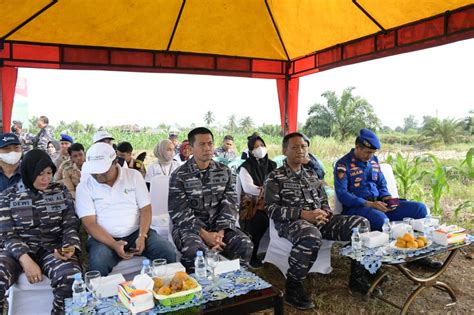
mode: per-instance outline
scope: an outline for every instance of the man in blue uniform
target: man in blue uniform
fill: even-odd
[[[17,136],[13,133],[6,133],[0,136],[0,192],[16,184],[21,180],[21,176],[19,167],[22,154],[22,150],[21,146],[20,141]]]
[[[343,207],[343,214],[350,215],[358,215],[367,218],[370,222],[372,230],[377,230],[381,231],[385,218],[389,218],[392,221],[400,221],[407,216],[416,219],[427,217],[427,208],[423,203],[404,200],[400,200],[398,205],[395,209],[389,208],[386,202],[393,198],[388,191],[386,181],[380,169],[378,158],[374,155],[376,150],[380,149],[381,144],[375,133],[368,129],[363,128],[360,132],[355,142],[355,147],[346,155],[337,161],[334,171],[334,182],[336,194]],[[441,267],[441,263],[432,261],[428,259],[423,259],[418,262],[427,267],[435,269]]]

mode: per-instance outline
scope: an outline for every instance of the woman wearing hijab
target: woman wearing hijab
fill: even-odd
[[[29,283],[37,283],[43,281],[43,274],[47,276],[51,281],[54,297],[52,314],[64,314],[64,299],[72,296],[72,289],[73,275],[81,272],[81,266],[79,260],[80,242],[78,230],[80,225],[75,213],[74,204],[70,194],[63,184],[52,183],[52,179],[56,169],[54,164],[46,152],[36,149],[30,151],[25,155],[20,167],[22,182],[5,190],[0,196],[0,238],[3,242],[0,246],[0,299],[4,298],[5,292],[12,284],[16,282],[21,272],[25,273]]]
[[[182,164],[174,159],[175,147],[173,143],[168,139],[164,139],[157,144],[154,149],[154,155],[158,160],[154,163],[149,166],[145,178],[145,180],[148,186],[154,176],[159,175],[170,176],[173,171]]]
[[[239,222],[242,229],[250,235],[254,245],[252,256],[250,262],[250,266],[254,268],[262,268],[262,262],[257,256],[258,248],[262,237],[265,233],[269,224],[269,219],[264,209],[263,194],[263,188],[264,182],[269,173],[276,168],[276,163],[270,160],[268,157],[266,146],[264,140],[258,136],[253,136],[248,141],[248,157],[239,169],[238,180],[242,188],[242,192],[240,198],[240,207]]]
[[[188,140],[186,140],[182,142],[179,148],[179,155],[178,153],[175,157],[175,159],[183,163],[187,161],[190,157],[192,152],[190,144]]]

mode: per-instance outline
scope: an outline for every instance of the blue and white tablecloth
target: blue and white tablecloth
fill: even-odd
[[[385,263],[393,264],[406,262],[406,257],[414,257],[432,252],[446,249],[446,246],[433,243],[429,246],[415,251],[408,251],[398,250],[388,245],[375,248],[369,248],[365,247],[360,251],[356,251],[350,246],[343,247],[340,252],[341,255],[349,257],[360,262],[371,274],[375,274],[384,262]],[[465,243],[474,243],[474,235],[467,235]]]
[[[208,302],[237,296],[246,294],[253,290],[269,289],[272,285],[265,281],[256,275],[246,270],[239,270],[219,275],[215,281],[204,279],[198,280],[203,289],[200,293],[195,295],[194,299],[186,303],[170,307],[166,307],[158,303],[154,309],[139,314],[152,314],[169,312],[187,308],[195,307]],[[126,307],[115,297],[101,299],[101,303],[94,308],[87,306],[82,308],[76,307],[73,303],[71,298],[65,300],[65,306],[66,314],[131,314]]]

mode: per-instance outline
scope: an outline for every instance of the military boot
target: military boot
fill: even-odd
[[[294,281],[287,278],[285,289],[285,300],[290,304],[296,308],[301,310],[310,309],[316,307],[312,301],[305,291],[302,281]]]
[[[371,281],[373,277],[359,262],[352,260],[351,265],[351,272],[350,277],[349,286],[352,291],[358,292],[365,295],[368,292],[371,285]],[[372,295],[378,296],[382,296],[382,291],[380,287],[376,287],[373,291]]]

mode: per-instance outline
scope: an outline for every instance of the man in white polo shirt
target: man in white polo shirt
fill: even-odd
[[[158,235],[154,230],[150,230],[151,218],[152,214],[149,194],[144,179],[137,170],[118,167],[115,150],[108,144],[99,142],[92,145],[87,152],[86,161],[83,165],[82,171],[91,175],[84,178],[79,184],[76,191],[76,211],[90,237],[87,241],[87,250],[89,254],[89,270],[99,270],[102,276],[108,275],[116,264],[123,259],[129,259],[136,255],[143,255],[150,259],[165,258],[169,263],[177,261],[174,248],[171,243]]]

